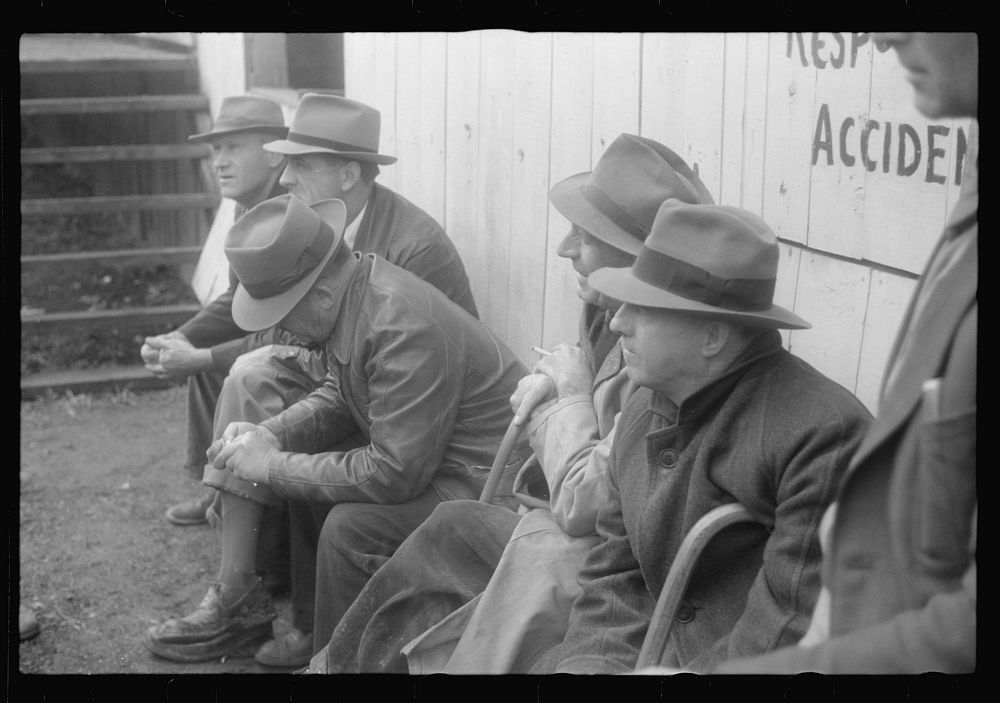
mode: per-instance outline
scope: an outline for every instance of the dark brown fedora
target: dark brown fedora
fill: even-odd
[[[765,222],[751,213],[735,207],[709,204],[691,204],[669,199],[659,207],[651,232],[630,268],[603,268],[591,273],[587,282],[595,291],[622,302],[647,307],[678,310],[724,318],[750,326],[795,329],[810,328],[810,324],[790,311],[773,304],[779,253],[776,237]]]
[[[563,216],[595,237],[621,250],[634,255],[640,251],[642,242],[648,235],[659,207],[666,200],[672,198],[691,203],[712,203],[713,199],[694,171],[672,150],[656,141],[641,136],[623,133],[610,144],[593,169],[570,177],[556,184],[550,191],[550,201]]]

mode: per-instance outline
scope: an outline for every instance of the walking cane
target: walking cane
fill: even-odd
[[[517,424],[512,420],[506,431],[492,465],[485,485],[479,499],[480,502],[491,503],[510,456],[524,425]]]

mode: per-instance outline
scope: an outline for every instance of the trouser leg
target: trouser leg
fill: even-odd
[[[324,526],[319,553],[316,646],[327,644],[320,630],[320,598],[326,597],[323,626],[336,625],[327,647],[327,665],[329,673],[408,673],[405,659],[399,652],[405,644],[484,590],[520,517],[507,508],[464,500],[440,503],[429,518],[398,547],[391,558],[371,554],[380,539],[354,527],[346,520],[353,515],[330,513]],[[358,582],[354,575],[370,571],[377,569],[355,599],[350,588],[340,590],[346,574],[353,587]]]
[[[213,371],[206,371],[191,374],[188,378],[187,425],[187,449],[184,467],[185,472],[197,481],[201,481],[206,461],[206,453],[213,440],[213,422],[216,408],[226,375]]]

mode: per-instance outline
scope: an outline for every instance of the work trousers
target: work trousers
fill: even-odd
[[[328,639],[326,663],[328,673],[408,673],[407,663],[400,651],[405,644],[469,601],[485,589],[520,518],[519,514],[505,507],[477,503],[476,521],[467,520],[469,500],[452,500],[438,504],[431,515],[400,545],[391,558],[367,556],[375,546],[370,535],[357,530],[354,513],[344,512],[336,520],[326,519],[321,540],[318,593],[323,593],[323,579],[340,579],[343,573],[352,570],[374,572],[351,605],[346,594],[330,610],[328,621],[337,625]],[[317,628],[315,646],[326,644]]]

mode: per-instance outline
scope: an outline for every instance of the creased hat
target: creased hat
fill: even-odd
[[[379,154],[380,116],[379,111],[362,103],[334,95],[314,93],[306,93],[301,99],[294,113],[287,138],[266,144],[264,148],[269,151],[290,155],[314,153],[325,153],[354,160],[369,161],[379,164],[390,164],[396,161],[396,157]]]
[[[751,326],[794,329],[810,328],[810,324],[790,311],[773,304],[779,253],[776,237],[766,223],[754,214],[735,207],[710,204],[690,204],[674,199],[662,203],[655,218],[651,232],[630,268],[602,268],[588,276],[588,285],[600,293],[623,302],[641,306],[686,311],[720,317]]]
[[[278,137],[284,137],[288,130],[284,123],[284,115],[279,104],[269,99],[251,95],[227,97],[223,99],[217,116],[210,131],[189,136],[189,140],[195,142],[208,141],[226,135],[247,132],[261,132]]]
[[[237,325],[247,331],[263,330],[280,322],[306,294],[342,241],[346,217],[346,206],[340,199],[329,199],[316,202],[311,206],[293,195],[285,194],[262,202],[241,216],[230,229],[224,247],[224,251],[239,282],[232,302],[232,316]]]
[[[656,141],[641,136],[623,133],[609,145],[592,170],[572,176],[556,184],[550,191],[550,201],[563,216],[595,237],[621,250],[634,255],[640,251],[642,242],[648,235],[660,205],[666,200],[672,198],[691,203],[712,203],[713,199],[694,171],[672,150]]]

